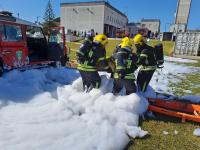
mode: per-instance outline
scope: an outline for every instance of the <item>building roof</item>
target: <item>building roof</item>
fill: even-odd
[[[61,8],[63,6],[88,6],[101,5],[105,5],[112,9],[123,16],[127,18],[127,16],[123,13],[108,3],[109,2],[103,1],[94,1],[90,2],[76,2],[66,3],[62,3],[60,4]]]
[[[141,22],[160,22],[160,19],[142,19]]]
[[[19,18],[16,18],[16,23],[23,24],[29,26],[31,26],[40,27],[40,26],[36,24],[29,21],[24,20]]]
[[[127,24],[130,25],[140,25],[142,23],[138,22],[134,23],[136,22],[131,22]]]
[[[129,25],[136,25],[136,23],[132,22],[130,23],[127,24]]]

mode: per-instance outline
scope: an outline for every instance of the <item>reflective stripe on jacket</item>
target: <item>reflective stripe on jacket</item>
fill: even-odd
[[[145,71],[150,71],[158,69],[157,68],[157,66],[141,66],[140,70]]]
[[[121,74],[115,73],[114,76],[115,79],[121,78],[129,80],[135,80],[136,79],[134,73],[127,74],[123,77]]]

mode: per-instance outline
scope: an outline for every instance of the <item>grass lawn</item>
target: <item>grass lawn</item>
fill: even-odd
[[[170,87],[174,87],[173,88],[174,93],[179,96],[184,95],[200,95],[200,72],[194,72],[196,73],[191,73],[181,77],[178,77],[179,81],[180,79],[181,81],[178,85],[170,84]],[[199,60],[195,63],[184,63],[185,65],[190,66],[196,67],[200,68],[200,60]],[[176,63],[179,64],[184,64],[182,63]]]
[[[156,115],[156,119],[152,119],[143,121],[141,121],[140,125],[143,129],[148,131],[150,135],[146,137],[143,139],[131,139],[130,144],[127,149],[130,150],[184,150],[195,150],[200,149],[200,137],[194,137],[193,132],[196,128],[200,128],[200,125],[197,123],[188,122],[186,123],[181,123],[181,120],[176,118],[168,117],[161,115]],[[174,90],[175,95],[179,95],[181,96],[190,94],[193,95],[200,95],[200,73],[193,73],[188,75],[181,78],[180,77],[181,82],[175,85],[176,84],[172,84],[169,86],[173,87],[173,92]],[[194,63],[186,64],[193,66],[200,67],[200,61],[196,62],[198,63]],[[168,136],[163,133],[164,131],[168,132]]]
[[[131,139],[130,144],[127,149],[130,150],[195,150],[200,149],[200,138],[193,135],[194,128],[195,129],[200,127],[200,126],[196,124],[190,123],[181,123],[180,120],[164,116],[158,115],[157,115],[155,121],[154,119],[142,121],[140,125],[143,129],[148,131],[150,135],[142,139]],[[165,134],[163,133],[166,132]]]
[[[162,44],[163,44],[164,54],[168,56],[170,56],[172,53],[174,45],[174,42],[168,41],[163,41]],[[157,40],[150,40],[150,42],[148,44],[152,46],[156,45],[157,44],[161,42]]]
[[[200,149],[200,137],[194,137],[193,132],[196,128],[200,128],[200,124],[195,124],[191,122],[183,123],[178,119],[173,118],[159,115],[156,115],[156,119],[145,120],[141,121],[140,125],[142,129],[149,131],[149,135],[143,139],[130,139],[130,143],[127,147],[128,150],[195,150]],[[190,74],[181,78],[182,82],[177,85],[172,84],[169,86],[173,87],[175,95],[183,95],[187,94],[196,95],[200,95],[200,72],[195,74]],[[75,59],[75,52],[79,47],[81,43],[73,42],[66,43],[71,49],[70,59],[72,60]],[[120,40],[109,40],[109,43],[106,48],[107,50],[107,55],[110,56],[115,48],[116,44],[120,42]],[[173,42],[162,42],[164,47],[164,51],[165,55],[170,55],[172,51],[174,44]],[[151,40],[148,44],[153,46],[159,43],[161,41]],[[193,66],[200,67],[200,61],[198,63],[194,63],[186,64]],[[162,132],[169,133],[166,135]],[[191,93],[187,93],[189,89]]]

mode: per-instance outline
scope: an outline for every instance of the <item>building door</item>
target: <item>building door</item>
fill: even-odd
[[[109,25],[105,24],[104,25],[104,34],[108,36],[109,36]]]

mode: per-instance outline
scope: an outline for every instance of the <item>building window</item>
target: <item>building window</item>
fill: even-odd
[[[87,11],[91,13],[91,14],[95,14],[94,13],[92,10],[92,9],[87,8]]]
[[[75,8],[72,9],[73,11],[74,12],[77,14],[78,14],[78,12]]]
[[[107,16],[107,20],[109,20],[109,16]]]

